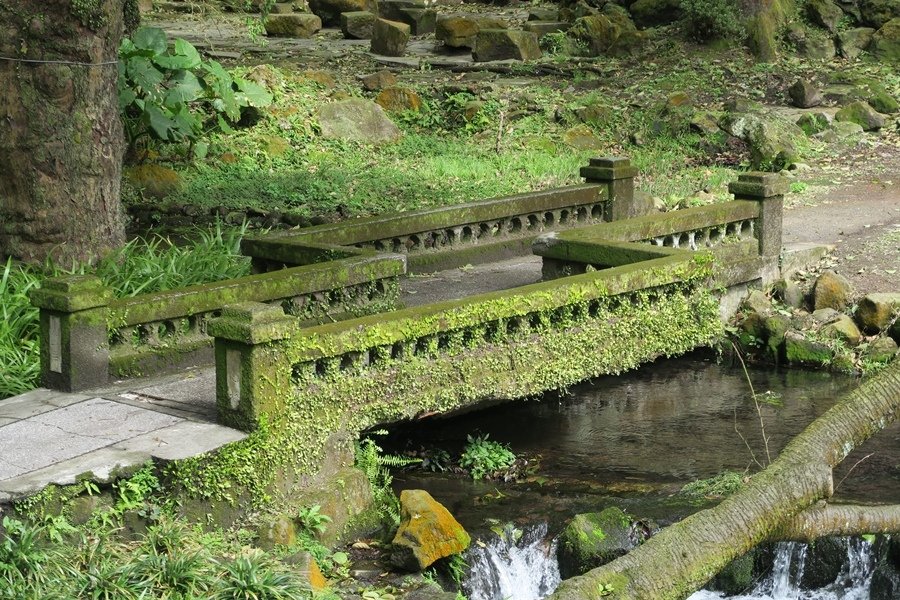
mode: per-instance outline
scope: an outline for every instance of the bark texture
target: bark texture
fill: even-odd
[[[119,114],[116,89],[117,67],[114,63],[123,33],[123,0],[0,0],[0,57],[0,93],[0,255],[10,255],[33,263],[49,256],[63,261],[92,259],[125,240],[120,204],[120,186],[124,138]],[[21,62],[25,60],[62,62]]]
[[[552,598],[556,600],[599,598],[606,600],[681,600],[699,588],[730,562],[767,539],[813,537],[835,533],[897,532],[898,507],[852,507],[826,506],[823,501],[832,495],[832,469],[857,446],[900,416],[900,360],[849,394],[792,441],[768,468],[752,477],[746,486],[714,508],[697,513],[667,528],[630,553],[604,566],[563,582]]]

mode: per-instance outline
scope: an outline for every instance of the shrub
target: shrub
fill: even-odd
[[[746,34],[740,13],[736,3],[725,0],[681,0],[682,25],[689,36],[699,42],[707,42],[719,39],[728,40],[742,40]]]
[[[501,443],[489,440],[487,435],[474,437],[470,435],[466,437],[468,441],[459,462],[460,466],[468,470],[474,479],[478,480],[484,477],[490,477],[497,472],[509,468],[516,461],[516,455],[506,446]]]

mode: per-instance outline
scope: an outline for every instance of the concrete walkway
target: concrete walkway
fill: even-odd
[[[50,484],[73,484],[85,477],[101,482],[110,481],[120,470],[141,465],[152,459],[167,461],[198,455],[246,437],[244,433],[214,423],[214,373],[212,367],[158,378],[130,381],[123,385],[77,394],[38,389],[0,402],[0,503],[27,497]]]

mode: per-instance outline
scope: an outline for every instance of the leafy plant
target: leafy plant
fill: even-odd
[[[118,98],[130,150],[134,150],[138,141],[147,136],[162,142],[195,142],[204,129],[208,118],[222,131],[231,131],[231,124],[240,121],[242,108],[251,107],[263,108],[271,103],[273,97],[261,86],[241,78],[234,78],[216,61],[204,61],[194,46],[182,39],[176,39],[171,47],[164,31],[158,28],[144,27],[137,30],[130,39],[124,39],[119,49]]]
[[[746,35],[737,4],[726,0],[682,0],[680,7],[682,16],[681,22],[689,36],[700,42],[706,42],[718,39],[729,40],[740,40]]]
[[[730,495],[738,490],[744,485],[745,477],[743,473],[732,471],[723,471],[715,476],[707,479],[695,480],[685,485],[681,490],[681,494],[696,498],[715,498],[724,497]]]
[[[389,467],[400,467],[420,462],[420,459],[416,459],[389,454],[384,454],[383,449],[370,438],[364,438],[356,445],[356,466],[363,471],[371,486],[375,508],[382,519],[393,525],[399,524],[400,520],[399,500],[392,490],[391,485],[393,479]],[[377,431],[373,434],[383,434],[387,432]]]
[[[486,434],[482,436],[467,436],[467,442],[459,462],[460,466],[468,470],[473,478],[477,480],[486,477],[490,477],[497,472],[509,468],[516,461],[516,455],[504,444],[489,440],[489,436]]]
[[[257,553],[247,556],[241,556],[225,564],[221,575],[219,587],[211,597],[217,600],[283,600],[306,599],[310,593],[300,583],[300,581],[289,573],[278,568],[263,554]]]
[[[316,532],[320,534],[324,532],[328,523],[332,521],[331,517],[320,512],[320,505],[316,504],[305,508],[301,508],[298,513],[298,519],[301,524],[307,531]]]

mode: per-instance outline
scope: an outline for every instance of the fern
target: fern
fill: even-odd
[[[389,468],[398,468],[420,462],[421,459],[405,457],[393,454],[385,454],[382,448],[375,443],[371,438],[364,438],[356,445],[356,467],[362,470],[370,484],[373,495],[374,505],[381,519],[396,527],[400,522],[400,510],[399,501],[391,486],[393,478]],[[374,431],[374,435],[384,435],[385,431]]]

